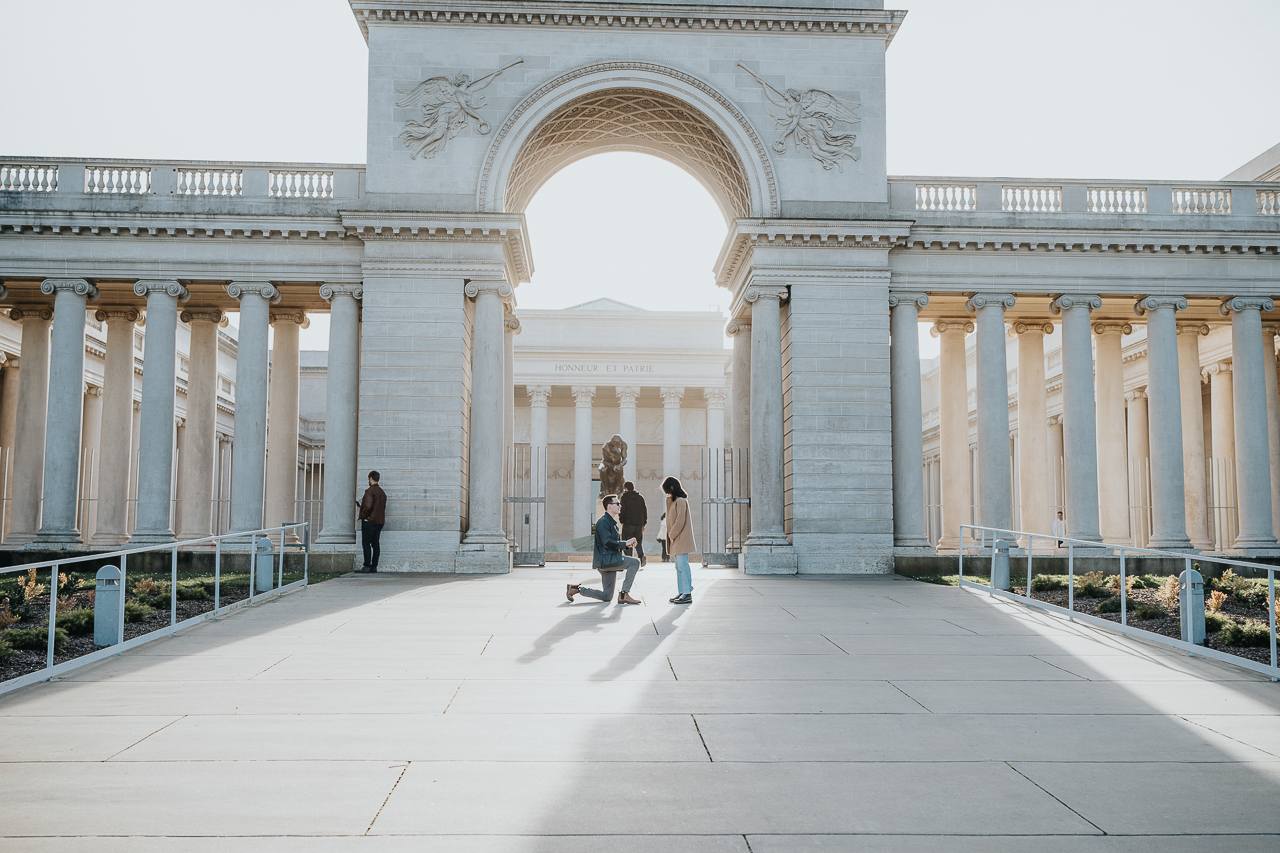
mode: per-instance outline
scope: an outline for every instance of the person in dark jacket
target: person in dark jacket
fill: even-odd
[[[641,566],[645,566],[647,562],[643,549],[643,534],[647,521],[647,507],[644,498],[636,491],[631,481],[625,481],[623,487],[619,519],[622,529],[622,537],[636,539],[635,551]],[[625,551],[626,556],[632,556],[632,550],[629,546]]]
[[[618,604],[637,604],[642,603],[628,594],[641,564],[637,558],[623,555],[623,549],[634,546],[637,541],[633,538],[624,540],[620,537],[617,519],[621,509],[620,499],[615,495],[604,495],[603,504],[606,511],[595,524],[593,566],[602,575],[602,591],[568,583],[566,591],[567,599],[572,603],[575,595],[579,594],[605,602],[612,600],[617,573],[626,571],[622,589],[618,596]]]
[[[380,535],[385,522],[386,493],[379,487],[380,473],[375,470],[368,473],[368,486],[359,504],[359,517],[361,529],[364,564],[362,568],[355,570],[359,573],[376,573],[380,552]]]

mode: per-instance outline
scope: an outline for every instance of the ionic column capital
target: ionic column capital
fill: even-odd
[[[1164,308],[1171,308],[1175,311],[1183,311],[1187,309],[1189,303],[1185,297],[1173,295],[1149,295],[1138,299],[1134,306],[1136,316],[1143,316],[1149,311]]]
[[[41,292],[46,295],[53,295],[58,292],[63,291],[71,292],[79,296],[84,296],[89,300],[96,300],[99,295],[98,288],[83,279],[45,279],[40,286]]]
[[[728,388],[704,388],[704,397],[706,401],[706,405],[708,409],[723,409],[728,401]]]
[[[140,280],[135,282],[133,289],[135,294],[141,297],[146,297],[153,293],[163,293],[185,303],[189,300],[190,296],[188,289],[179,282],[174,280]]]
[[[493,293],[504,299],[511,297],[513,293],[511,286],[505,280],[471,280],[464,285],[464,292],[467,297],[475,300],[481,293]]]
[[[888,300],[888,304],[891,309],[901,304],[905,304],[914,302],[918,309],[925,308],[929,303],[929,298],[928,294],[921,292],[892,291],[889,295]]]
[[[45,305],[24,305],[20,306],[15,306],[10,309],[9,317],[16,322],[21,322],[28,319],[40,319],[46,321],[51,321],[53,317],[53,310],[51,306]]]
[[[344,285],[325,283],[319,287],[319,295],[327,302],[331,302],[335,296],[349,296],[358,301],[362,300],[364,288],[362,284]]]
[[[749,303],[754,303],[760,299],[775,299],[780,302],[786,300],[789,295],[789,288],[783,285],[752,285],[745,289],[744,300]]]
[[[102,397],[103,389],[99,386],[97,386],[86,383],[86,387],[84,392],[85,396],[92,397]]]
[[[681,387],[667,386],[659,389],[664,402],[664,408],[679,408],[685,388]]]
[[[729,337],[734,337],[739,334],[743,334],[750,336],[752,326],[749,321],[737,320],[732,320],[727,324],[725,334]]]
[[[1146,399],[1147,396],[1145,387],[1126,392],[1124,396],[1127,402],[1132,402]]]
[[[281,299],[281,293],[272,283],[264,281],[233,281],[225,287],[229,296],[238,300],[244,295],[249,294],[257,295],[266,299],[272,304],[278,304]]]
[[[1090,311],[1100,309],[1102,305],[1101,297],[1095,294],[1061,294],[1050,303],[1050,312],[1056,316],[1069,309],[1083,307]]]
[[[1098,336],[1110,334],[1129,335],[1133,333],[1133,328],[1131,324],[1118,322],[1099,322],[1092,325],[1093,333]]]
[[[287,310],[278,312],[274,311],[269,313],[269,320],[270,324],[293,322],[304,329],[309,328],[310,322],[306,312],[301,310]]]
[[[1049,322],[1037,322],[1019,321],[1011,324],[1011,330],[1015,335],[1032,334],[1038,334],[1049,335],[1053,334],[1055,326]]]
[[[590,407],[596,392],[596,386],[571,386],[571,391],[577,407]]]
[[[1181,335],[1208,336],[1211,327],[1204,322],[1192,322],[1180,322],[1176,324],[1176,334]]]
[[[182,311],[180,317],[182,322],[190,324],[194,322],[209,322],[225,327],[229,322],[227,316],[218,308],[195,308]]]
[[[1016,297],[1009,293],[974,293],[965,303],[966,311],[972,314],[985,307],[998,307],[1004,310],[1012,308],[1016,305]]]
[[[942,333],[953,332],[959,332],[963,334],[968,334],[973,332],[975,328],[974,322],[966,319],[961,320],[936,320],[930,330],[931,337],[939,337]]]
[[[617,386],[615,389],[620,406],[634,407],[636,403],[641,390],[640,386]]]
[[[1219,361],[1202,368],[1202,377],[1205,381],[1209,381],[1209,378],[1215,376],[1222,374],[1230,374],[1232,371],[1232,363],[1224,361]]]
[[[1275,306],[1274,301],[1268,297],[1247,297],[1237,296],[1223,301],[1219,307],[1219,313],[1224,317],[1236,313],[1247,311],[1273,311]]]
[[[137,308],[130,306],[104,306],[95,311],[95,319],[100,322],[109,322],[115,320],[123,320],[130,323],[137,323],[140,318],[141,314]]]
[[[530,386],[526,386],[526,391],[530,400],[531,406],[540,407],[546,407],[549,402],[549,398],[552,392],[552,387],[547,385],[534,385]]]
[[[510,332],[515,335],[519,335],[523,329],[518,318],[513,315],[507,315],[504,320],[504,324],[505,330]]]

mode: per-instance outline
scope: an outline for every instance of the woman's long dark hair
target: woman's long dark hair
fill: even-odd
[[[687,498],[688,496],[677,477],[669,476],[662,482],[662,491],[674,498]]]

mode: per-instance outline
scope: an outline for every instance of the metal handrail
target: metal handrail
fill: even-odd
[[[1277,659],[1276,567],[1232,558],[1148,548],[975,525],[961,524],[960,529],[960,547],[958,556],[959,586],[982,590],[991,594],[1051,612],[1065,612],[1070,621],[1078,620],[1128,636],[1131,632],[1145,639],[1183,650],[1191,656],[1197,655],[1268,675],[1272,681],[1280,681],[1280,666]],[[1145,556],[1149,555],[1183,560],[1186,570],[1192,570],[1192,560],[1264,571],[1268,581],[1268,608],[1270,627],[1270,666],[1247,659],[1128,625],[1127,557],[1131,554]],[[1090,557],[1116,557],[1119,561],[1121,611],[1119,624],[1087,614],[1074,611],[1074,583],[1075,551],[1077,547],[1086,549]],[[990,550],[993,563],[995,558],[995,542],[999,539],[1022,539],[1026,542],[1027,574],[1026,592],[1022,596],[964,579],[965,530],[970,531],[971,541],[977,539],[979,551]],[[1068,552],[1068,606],[1065,608],[1030,597],[1036,539],[1066,543]],[[988,547],[988,532],[991,542]]]
[[[268,528],[224,534],[177,542],[33,562],[0,569],[0,575],[32,572],[45,568],[50,569],[49,586],[50,605],[47,638],[46,664],[44,668],[0,684],[0,695],[38,681],[46,681],[64,673],[174,633],[179,629],[211,619],[215,620],[232,611],[278,597],[284,593],[308,586],[310,539],[308,522],[295,522]],[[58,574],[63,566],[91,562],[113,561],[118,558],[120,572],[120,596],[117,640],[114,644],[55,666],[53,662],[57,627]],[[164,551],[171,552],[170,609],[170,626],[124,641],[124,612],[127,584],[128,556]],[[248,539],[250,546],[258,535],[270,539],[270,534],[279,532],[279,542],[276,581],[272,590],[255,595],[257,562],[251,555],[249,562],[249,597],[224,607],[220,605],[222,545],[224,540]],[[214,606],[212,610],[181,621],[177,621],[177,566],[179,549],[205,543],[214,543]],[[303,553],[303,578],[286,585],[283,580],[285,551],[292,546]],[[299,543],[286,542],[286,531],[299,529],[302,535]]]

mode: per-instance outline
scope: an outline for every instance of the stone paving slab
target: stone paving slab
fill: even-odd
[[[641,606],[564,601],[564,583],[597,579],[591,571],[554,566],[497,576],[345,577],[0,698],[0,849],[6,851],[331,851],[488,853],[916,851],[1092,853],[1274,851],[1280,841],[1280,687],[1252,673],[1103,632],[976,593],[895,578],[746,577],[731,571],[695,569],[695,605],[673,607],[674,571],[652,562],[637,583]]]

